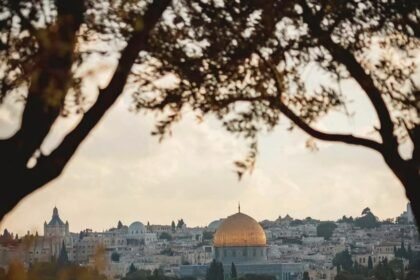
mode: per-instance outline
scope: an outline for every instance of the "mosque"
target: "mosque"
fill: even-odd
[[[247,274],[262,274],[275,276],[277,280],[287,280],[302,279],[304,269],[303,264],[295,263],[271,263],[268,259],[268,250],[266,236],[264,231],[260,224],[253,218],[241,212],[239,205],[238,212],[224,219],[213,222],[209,225],[216,229],[213,240],[213,254],[215,260],[222,263],[224,267],[225,279],[229,279],[230,276],[231,264],[234,263],[239,276]],[[180,276],[191,276],[199,278],[204,278],[207,271],[208,265],[183,265],[180,268]]]

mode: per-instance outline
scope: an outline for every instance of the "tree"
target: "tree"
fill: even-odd
[[[373,269],[373,263],[372,258],[373,257],[369,256],[368,261],[368,269]]]
[[[237,276],[237,272],[235,264],[232,262],[231,267],[231,271],[230,275],[231,279],[236,279],[238,275]]]
[[[364,209],[363,210],[361,214],[363,216],[368,214],[372,212],[371,211],[369,207],[367,207]]]
[[[214,235],[214,233],[209,231],[204,231],[203,234],[203,240],[212,240]]]
[[[152,273],[153,278],[155,279],[159,279],[160,276],[161,278],[164,274],[162,269],[154,269]]]
[[[257,136],[264,128],[272,129],[279,124],[281,115],[291,121],[291,129],[297,127],[313,137],[306,142],[309,149],[317,149],[313,139],[343,143],[368,148],[380,154],[385,162],[404,187],[416,218],[420,220],[420,190],[419,186],[420,150],[420,128],[417,111],[419,87],[416,83],[416,67],[418,63],[414,57],[419,48],[419,8],[416,1],[363,1],[314,1],[307,0],[229,1],[222,6],[210,1],[178,1],[170,7],[172,16],[159,21],[170,0],[154,1],[144,14],[135,1],[125,1],[128,6],[113,13],[113,3],[108,14],[103,16],[93,0],[85,0],[89,4],[85,10],[80,0],[66,7],[64,0],[56,0],[57,20],[41,29],[48,36],[40,36],[58,42],[47,46],[69,45],[65,53],[55,49],[36,48],[37,32],[20,10],[22,5],[38,18],[43,16],[38,2],[9,0],[1,9],[12,9],[11,15],[20,19],[21,24],[10,28],[16,21],[6,19],[2,25],[1,57],[7,77],[2,79],[2,90],[8,94],[19,85],[29,85],[21,126],[13,136],[0,142],[1,163],[0,168],[4,181],[19,188],[2,188],[0,196],[1,213],[9,211],[24,196],[57,177],[62,171],[80,144],[121,93],[128,79],[132,84],[135,111],[157,110],[163,113],[153,133],[162,139],[169,134],[172,124],[180,119],[184,108],[193,108],[200,119],[209,114],[216,115],[229,132],[240,134],[248,140],[250,150],[245,159],[235,162],[238,177],[253,169],[258,152]],[[87,110],[80,122],[49,155],[40,150],[40,146],[60,113],[68,113],[65,100],[80,100],[79,80],[74,81],[72,71],[79,48],[75,48],[78,30],[82,23],[95,32],[95,41],[101,35],[122,38],[127,44],[121,52],[119,63],[109,84],[103,89],[94,105]],[[378,123],[371,126],[373,133],[362,136],[345,133],[326,132],[316,127],[315,122],[332,111],[352,116],[350,92],[342,90],[343,82],[355,82],[370,102]],[[314,85],[301,74],[314,65],[326,79],[319,79]],[[160,86],[154,82],[170,75],[176,78],[172,86]],[[403,157],[398,149],[408,143],[413,146],[411,154]],[[42,58],[41,62],[61,61],[53,65],[24,63],[36,61],[33,56]],[[9,50],[21,49],[19,59],[8,55]],[[19,35],[7,36],[11,30],[20,30]],[[143,66],[129,72],[138,61]],[[114,23],[122,18],[127,22]],[[108,28],[100,28],[110,21]],[[52,90],[58,92],[50,98]],[[3,38],[13,38],[6,43]],[[67,92],[78,93],[73,96]]]
[[[137,270],[130,271],[121,279],[124,280],[147,280],[152,278],[152,272],[149,270],[139,269],[135,269]]]
[[[37,262],[33,263],[26,269],[21,263],[17,262],[13,262],[11,263],[7,273],[6,278],[1,278],[1,272],[0,275],[0,279],[47,279],[45,280],[54,279],[79,279],[102,280],[106,280],[106,277],[101,275],[96,271],[94,269],[83,266],[78,265],[69,263],[67,265],[63,266],[54,261],[52,262]]]
[[[24,197],[58,177],[83,141],[121,94],[132,72],[133,66],[139,58],[139,53],[147,48],[151,32],[171,0],[159,0],[145,6],[134,2],[126,2],[120,8],[117,3],[108,0],[109,6],[98,0],[54,1],[2,0],[0,12],[3,16],[0,25],[0,58],[2,70],[0,74],[0,103],[9,98],[24,100],[22,113],[19,118],[20,124],[16,131],[8,138],[0,139],[0,174],[2,178],[2,187],[0,191],[0,220]],[[104,88],[99,89],[98,97],[92,106],[86,107],[86,93],[81,92],[84,76],[80,69],[96,56],[105,57],[113,53],[119,55],[118,63],[110,81]],[[50,151],[44,151],[41,147],[53,127],[60,117],[78,114],[82,117],[72,130],[65,134],[58,146]],[[93,41],[106,43],[110,37],[123,43],[124,47],[120,50],[85,48],[79,45],[87,46]],[[97,9],[106,6],[110,8]]]
[[[303,274],[303,276],[302,280],[310,280],[309,275],[309,274],[306,270]]]
[[[173,221],[172,220],[171,225],[172,232],[175,232],[176,230],[175,222]]]
[[[123,226],[122,222],[120,221],[118,221],[117,229],[121,229]]]
[[[377,217],[371,212],[369,208],[365,208],[362,212],[362,216],[355,219],[355,225],[361,228],[374,228],[379,226],[380,224]]]
[[[391,267],[388,263],[386,259],[385,260],[380,262],[375,268],[374,275],[375,275],[375,279],[392,280],[396,279],[395,274]]]
[[[351,271],[353,264],[353,260],[352,262],[351,256],[348,250],[344,250],[344,251],[337,253],[334,257],[332,262],[334,266],[336,266],[338,271],[342,270],[349,271]]]
[[[299,226],[304,224],[303,221],[298,219],[295,219],[290,222],[290,226]]]
[[[353,217],[352,216],[348,217],[345,215],[344,216],[336,222],[341,223],[353,223],[354,221]]]
[[[275,280],[276,278],[275,276],[267,274],[245,274],[245,275],[240,277],[239,279],[242,280]]]
[[[329,240],[331,237],[334,231],[337,226],[334,222],[322,222],[317,225],[317,236],[323,237],[327,240]]]
[[[307,143],[309,148],[316,149],[313,139],[349,144],[367,148],[379,154],[404,187],[415,216],[420,220],[420,174],[420,127],[417,108],[419,87],[415,69],[419,63],[413,58],[420,47],[419,6],[410,0],[394,1],[364,1],[362,6],[359,1],[320,1],[298,0],[278,1],[260,1],[234,2],[221,6],[198,2],[193,5],[186,5],[182,15],[176,16],[177,28],[169,28],[163,24],[158,26],[151,48],[144,57],[145,63],[156,71],[138,74],[151,82],[170,73],[179,78],[172,88],[149,86],[140,89],[135,95],[139,110],[160,108],[165,110],[165,118],[156,125],[156,135],[168,135],[172,124],[180,119],[186,103],[196,111],[199,118],[206,114],[213,114],[222,121],[227,130],[241,135],[249,140],[250,150],[246,158],[235,163],[239,177],[254,167],[258,151],[257,134],[265,128],[272,129],[279,124],[281,115],[291,121],[291,129],[298,127],[312,137]],[[343,88],[343,81],[355,83],[370,102],[372,111],[378,121],[371,128],[372,134],[361,135],[327,132],[316,127],[315,122],[332,111],[340,112],[350,117],[356,112],[349,108],[353,92]],[[327,78],[316,82],[305,80],[303,72],[315,66]],[[401,155],[398,148],[408,143],[414,147],[409,155]],[[258,13],[257,18],[251,16],[253,12]],[[156,94],[148,98],[151,90]],[[372,53],[378,54],[373,59]]]
[[[129,269],[128,273],[133,273],[137,271],[138,270],[134,265],[132,262],[130,266],[129,265]]]
[[[111,255],[111,261],[114,262],[119,262],[120,260],[120,254],[116,252],[113,252]]]
[[[166,241],[171,241],[172,239],[172,235],[166,232],[162,232],[159,236],[159,239],[168,240]]]
[[[405,248],[405,245],[403,241],[401,241],[401,243],[400,254],[399,254],[401,258],[407,258],[407,252]]]
[[[59,255],[57,260],[57,264],[59,267],[63,267],[69,264],[69,260],[66,248],[64,241],[63,240],[61,247]]]
[[[411,263],[413,259],[414,254],[413,253],[410,242],[408,245],[407,254],[407,258],[409,261]]]
[[[176,227],[176,228],[181,229],[182,229],[185,224],[183,220],[184,219],[179,219],[181,220],[178,220]]]
[[[213,259],[213,260],[210,264],[209,268],[207,269],[206,276],[206,280],[224,280],[224,273],[223,264]]]

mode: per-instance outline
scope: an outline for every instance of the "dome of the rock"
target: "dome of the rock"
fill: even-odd
[[[245,214],[239,212],[235,214],[230,216],[221,223],[216,232],[214,238],[214,247],[251,247],[266,246],[266,237],[265,233],[263,229],[256,220],[249,216]]]

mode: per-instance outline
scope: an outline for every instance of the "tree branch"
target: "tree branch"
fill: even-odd
[[[274,78],[277,91],[277,95],[276,98],[271,98],[271,104],[276,107],[290,120],[297,126],[311,136],[317,139],[326,141],[339,142],[356,145],[364,146],[375,150],[381,153],[382,149],[382,144],[373,140],[368,139],[354,136],[350,134],[336,134],[323,132],[312,127],[290,109],[282,100],[282,93],[284,92],[284,88],[282,83],[280,74],[277,69],[275,65],[270,61],[264,58],[260,52],[259,57],[263,60],[270,70]]]
[[[358,145],[370,148],[377,151],[381,153],[383,149],[382,144],[373,140],[368,139],[354,136],[350,134],[336,134],[323,132],[314,128],[310,126],[305,122],[289,108],[285,104],[280,101],[279,106],[280,111],[289,119],[301,129],[313,137],[320,140],[336,142],[341,142],[354,145]]]
[[[170,0],[155,0],[150,6],[143,17],[144,25],[142,29],[134,31],[126,46],[122,52],[116,69],[107,87],[101,90],[95,104],[87,111],[82,119],[76,127],[70,132],[65,137],[61,143],[50,155],[39,158],[36,166],[30,170],[30,177],[32,180],[31,184],[36,188],[41,186],[58,177],[81,143],[98,123],[107,111],[115,102],[122,93],[132,67],[140,51],[146,48],[147,42],[150,32],[158,21],[166,8],[170,4]]]
[[[324,46],[330,53],[335,60],[345,66],[351,75],[358,83],[365,92],[372,104],[375,110],[380,123],[380,131],[383,143],[386,147],[383,151],[387,150],[388,151],[398,152],[398,143],[394,133],[394,125],[389,111],[379,89],[375,85],[373,80],[366,72],[350,51],[338,44],[333,42],[329,34],[320,28],[320,23],[316,16],[313,15],[305,0],[302,0],[301,3],[303,11],[302,15],[312,35],[318,39],[322,46]]]
[[[67,2],[62,5],[67,6],[67,10],[57,8],[57,18],[53,27],[44,31],[46,32],[44,41],[48,39],[47,49],[40,42],[40,46],[37,50],[34,64],[36,65],[31,74],[31,80],[24,110],[22,116],[20,128],[15,134],[2,144],[6,143],[0,150],[4,152],[4,156],[0,162],[0,166],[5,166],[2,170],[7,173],[9,169],[12,172],[21,172],[26,168],[28,161],[39,148],[59,115],[66,95],[69,87],[68,81],[72,78],[72,67],[74,60],[73,54],[77,39],[76,34],[83,20],[84,12],[84,4],[83,0],[78,0],[71,3]],[[22,24],[31,30],[31,24],[21,13],[17,4],[16,9],[21,18]],[[63,1],[55,1],[58,3]]]
[[[267,101],[273,109],[278,109],[282,113],[298,127],[314,138],[325,141],[337,142],[341,142],[349,144],[363,146],[372,149],[381,153],[383,150],[382,144],[373,140],[355,136],[350,134],[345,134],[329,133],[321,131],[312,127],[303,120],[296,114],[285,104],[281,102],[278,96],[260,96],[256,97],[236,97],[228,98],[218,101],[221,108],[235,102],[242,101],[246,102]]]

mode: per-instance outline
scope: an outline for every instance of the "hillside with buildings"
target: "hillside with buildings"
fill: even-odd
[[[238,276],[249,274],[267,274],[275,276],[277,280],[300,279],[336,279],[338,273],[343,274],[346,270],[362,274],[388,263],[397,262],[402,264],[400,274],[405,275],[410,271],[420,255],[420,245],[418,232],[413,222],[413,217],[407,205],[407,210],[394,220],[379,221],[368,208],[364,209],[360,217],[343,217],[336,221],[320,221],[309,217],[303,220],[295,219],[287,215],[272,221],[265,220],[258,223],[251,217],[239,211],[225,218],[211,222],[207,227],[188,227],[182,219],[169,225],[157,225],[135,221],[126,226],[121,222],[116,223],[116,227],[100,232],[89,229],[76,233],[72,232],[68,221],[64,222],[55,207],[49,222],[45,221],[43,234],[29,232],[24,236],[20,237],[6,230],[0,237],[0,275],[6,275],[10,264],[19,261],[26,270],[35,264],[63,260],[77,266],[97,269],[109,279],[121,279],[131,271],[158,271],[163,275],[170,277],[191,277],[199,279],[206,278],[210,263],[214,260],[222,264],[227,280],[230,276],[232,263]]]

